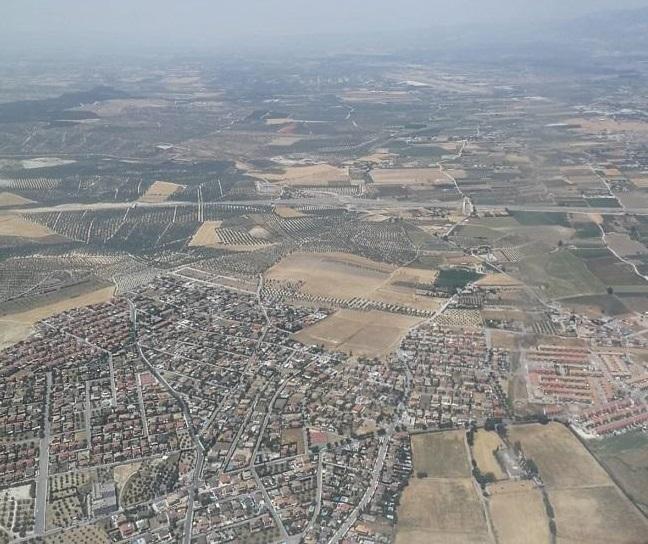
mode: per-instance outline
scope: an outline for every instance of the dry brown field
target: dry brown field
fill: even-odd
[[[632,176],[631,179],[632,182],[637,188],[642,189],[648,188],[648,176]]]
[[[21,322],[17,322],[4,318],[0,318],[0,351],[16,343],[25,339],[32,332],[32,328],[30,324]]]
[[[94,112],[101,117],[110,117],[124,115],[135,111],[149,109],[161,109],[172,107],[172,103],[163,99],[155,99],[145,98],[141,99],[135,98],[127,99],[114,99],[95,103],[84,106],[80,109]]]
[[[601,543],[638,544],[648,542],[648,521],[630,501],[621,492],[608,475],[576,437],[563,425],[555,423],[544,426],[538,425],[513,426],[509,430],[510,441],[520,440],[525,455],[535,461],[546,487],[550,502],[554,510],[557,530],[557,542],[562,544]]]
[[[507,475],[502,469],[497,461],[493,452],[499,447],[504,445],[498,434],[491,431],[480,430],[474,434],[474,443],[472,449],[473,456],[481,473],[493,473],[497,480],[507,479]]]
[[[304,138],[296,136],[278,136],[269,142],[268,146],[279,147],[284,147],[291,146],[299,142]]]
[[[489,508],[491,519],[498,544],[550,544],[551,538],[549,523],[541,493],[530,481],[503,481],[488,486],[488,490],[491,495],[489,499]]]
[[[557,529],[557,542],[564,544],[590,543],[641,544],[648,542],[648,522],[613,484],[609,486],[556,489],[548,491],[550,501],[554,509]]]
[[[329,349],[372,357],[379,357],[387,354],[394,350],[411,327],[421,322],[421,319],[391,313],[376,311],[365,312],[349,310],[341,310],[310,327],[298,332],[294,337],[299,341],[308,345],[323,345]]]
[[[211,247],[216,245],[221,241],[216,232],[222,223],[222,221],[204,221],[195,233],[189,243],[189,247]]]
[[[627,132],[648,133],[648,123],[640,121],[618,121],[611,119],[602,118],[600,119],[577,118],[564,121],[567,123],[580,125],[579,132],[590,133],[596,133],[607,132],[614,133]]]
[[[525,312],[521,310],[508,308],[504,309],[495,307],[488,307],[482,309],[480,312],[484,320],[510,320],[519,321],[525,323],[529,322],[529,315]]]
[[[375,185],[429,185],[446,184],[450,180],[437,168],[386,168],[384,169],[375,169],[371,171],[371,176]]]
[[[274,208],[274,213],[280,217],[286,219],[304,217],[305,214],[293,208],[286,206],[278,206]]]
[[[513,426],[509,429],[509,433],[511,442],[520,441],[525,456],[534,460],[538,467],[544,483],[549,487],[578,487],[588,485],[608,485],[610,481],[608,476],[597,462],[564,425],[557,423],[551,423],[547,425],[533,425]]]
[[[619,233],[610,233],[605,236],[609,246],[618,254],[622,257],[633,255],[643,255],[648,254],[648,248],[640,242],[631,239],[627,234]]]
[[[303,454],[305,450],[304,437],[304,429],[300,427],[301,428],[290,428],[282,430],[281,435],[281,445],[295,443],[297,444],[297,454]]]
[[[393,265],[378,263],[365,258],[343,253],[295,253],[286,257],[267,271],[266,275],[269,279],[294,282],[299,281],[304,282],[303,290],[316,296],[357,297],[365,297],[383,285],[395,269]]]
[[[353,103],[357,102],[364,103],[392,103],[415,102],[419,99],[405,91],[385,91],[363,90],[354,90],[342,93],[341,97],[344,101]]]
[[[0,207],[7,207],[20,206],[33,203],[35,202],[16,194],[8,192],[0,192]]]
[[[419,479],[413,478],[404,491],[399,509],[396,544],[480,544],[490,542],[487,525],[480,501],[471,478],[439,479],[431,478]]]
[[[148,189],[145,193],[139,200],[140,202],[149,203],[156,203],[163,202],[169,199],[169,197],[184,187],[181,185],[164,181],[155,181]]]
[[[470,476],[471,471],[466,448],[464,431],[455,431],[439,432],[416,434],[411,437],[414,471],[427,473],[429,478],[466,478]]]
[[[487,332],[490,336],[491,345],[495,348],[512,351],[518,350],[519,346],[520,337],[514,333],[496,329],[494,329]]]
[[[268,173],[251,171],[250,174],[261,178],[271,182],[276,182],[288,185],[295,186],[305,185],[306,186],[321,186],[325,187],[331,183],[348,183],[350,180],[347,169],[325,164],[321,164],[302,166],[293,166],[285,167],[283,173]]]
[[[143,464],[140,462],[134,462],[136,463],[131,463],[115,466],[113,470],[113,478],[117,487],[118,493],[120,494],[127,482],[139,469]]]
[[[0,236],[9,236],[34,239],[42,239],[51,236],[59,236],[58,234],[44,226],[30,221],[19,215],[7,214],[0,216]]]
[[[440,300],[416,293],[416,288],[405,285],[397,285],[396,282],[417,283],[433,283],[437,275],[437,271],[405,267],[399,268],[393,265],[377,262],[361,257],[344,253],[294,253],[284,258],[266,272],[266,278],[275,280],[293,282],[302,282],[301,291],[316,296],[343,298],[351,298],[358,297],[376,301],[403,305],[422,310],[434,311],[440,306]]]
[[[507,274],[501,273],[490,273],[479,279],[476,283],[481,286],[486,287],[498,287],[519,286],[524,284],[518,280]]]

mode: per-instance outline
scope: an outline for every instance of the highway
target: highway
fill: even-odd
[[[436,208],[456,210],[462,208],[462,201],[439,201],[435,200],[421,201],[386,199],[361,199],[342,196],[335,198],[274,199],[256,200],[245,200],[226,202],[221,201],[208,203],[171,201],[159,202],[108,202],[85,204],[77,204],[73,203],[44,207],[21,207],[7,208],[6,212],[35,214],[71,211],[116,210],[125,210],[129,208],[155,208],[200,207],[209,206],[230,208],[240,206],[325,206],[345,208],[349,210],[367,211],[389,209]],[[570,207],[548,204],[497,205],[478,203],[474,205],[478,211],[490,211],[507,209],[514,211],[523,211],[549,213],[553,212],[583,214],[623,215],[628,214],[648,216],[648,209],[644,207],[632,208],[582,207]]]

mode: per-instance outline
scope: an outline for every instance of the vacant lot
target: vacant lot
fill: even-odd
[[[388,169],[376,169],[371,171],[371,176],[375,184],[380,185],[427,185],[448,184],[448,178],[437,168],[392,168]]]
[[[498,544],[549,544],[550,538],[549,521],[540,491],[534,488],[532,483],[528,481],[506,481],[491,485],[487,488],[491,494],[489,501],[489,509]]]
[[[507,476],[498,463],[493,452],[503,444],[497,433],[483,430],[479,430],[474,437],[474,443],[472,449],[473,456],[479,468],[482,473],[493,473],[498,480],[505,479]]]
[[[141,202],[156,203],[165,201],[177,191],[183,188],[183,186],[174,183],[163,181],[156,181],[151,186],[139,200]]]
[[[300,427],[298,428],[291,428],[282,430],[281,435],[281,444],[284,445],[294,443],[297,445],[297,454],[303,454],[305,450],[304,439],[304,429]]]
[[[308,345],[322,345],[329,349],[366,356],[375,357],[382,356],[394,350],[411,327],[419,323],[421,319],[377,311],[364,312],[349,310],[341,310],[312,326],[301,331],[294,336],[297,340]]]
[[[471,469],[468,460],[465,444],[465,433],[461,431],[448,431],[413,435],[411,439],[414,465],[415,472],[423,472],[432,478],[465,478],[470,476]]]
[[[399,510],[398,524],[396,544],[480,544],[490,541],[485,517],[473,483],[469,478],[449,479],[425,478],[427,479],[413,479],[403,493]]]
[[[32,332],[32,328],[30,324],[26,323],[12,321],[4,318],[0,318],[0,351],[24,339]]]
[[[221,225],[223,221],[204,221],[193,236],[189,244],[190,247],[212,247],[216,245],[221,241],[216,232],[216,231]]]
[[[117,487],[118,493],[121,493],[126,483],[139,469],[142,465],[141,461],[134,463],[130,463],[114,467],[113,472],[113,476],[115,483]]]

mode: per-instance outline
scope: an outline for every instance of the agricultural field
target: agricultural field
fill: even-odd
[[[410,481],[401,499],[395,544],[481,544],[489,541],[487,523],[474,484],[470,478],[457,478],[447,479],[425,478]]]
[[[494,454],[496,450],[504,445],[498,434],[495,432],[483,430],[479,430],[474,435],[474,443],[472,447],[472,454],[478,468],[483,474],[492,473],[497,480],[507,479],[507,475],[502,469]]]
[[[559,250],[546,255],[533,256],[522,260],[518,264],[520,279],[529,285],[534,287],[546,296],[550,298],[572,297],[576,295],[603,294],[607,286],[591,272],[584,261],[576,256],[573,252],[566,250]]]
[[[541,477],[546,486],[549,501],[555,513],[557,542],[610,541],[628,543],[640,542],[648,532],[648,521],[622,493],[610,477],[578,439],[563,424],[551,423],[547,425],[514,426],[508,430],[511,442],[519,442],[525,457],[536,462]],[[583,524],[584,519],[591,520]]]
[[[449,183],[449,179],[437,168],[386,168],[382,169],[373,169],[370,174],[374,184],[379,185],[436,185]]]
[[[489,540],[487,523],[475,485],[470,476],[471,471],[466,448],[464,431],[449,431],[447,432],[415,434],[411,436],[414,467],[414,474],[403,494],[398,513],[398,526],[395,542],[405,544],[412,542],[416,544],[432,543],[475,544]]]
[[[287,206],[278,206],[274,208],[274,213],[280,217],[284,219],[290,219],[304,217],[307,215],[298,210]]]
[[[588,441],[588,446],[600,463],[610,471],[619,484],[628,495],[643,512],[648,514],[648,436],[639,430],[618,436]]]
[[[465,441],[465,433],[461,431],[449,431],[445,432],[414,434],[411,439],[415,473],[424,472],[431,478],[464,478],[470,475],[471,468],[469,464]]]
[[[410,267],[399,267],[346,253],[293,253],[284,258],[265,273],[267,279],[295,285],[299,292],[313,296],[340,299],[350,299],[359,298],[386,304],[394,304],[419,310],[428,311],[435,311],[440,305],[439,299],[417,293],[419,286],[431,286],[437,279],[437,271]]]
[[[216,230],[221,227],[222,221],[205,221],[200,226],[191,239],[189,243],[189,247],[214,247],[221,241],[217,235]]]
[[[41,243],[56,242],[63,240],[56,233],[46,227],[28,220],[18,215],[8,214],[4,214],[0,216],[0,238],[8,237],[26,241],[36,241]]]
[[[164,181],[155,181],[140,198],[139,201],[145,203],[157,203],[166,201],[175,193],[183,189],[184,186],[175,183]]]
[[[365,312],[343,309],[310,327],[306,328],[294,335],[295,339],[307,345],[322,345],[327,349],[372,357],[382,357],[394,350],[406,335],[409,329],[422,321],[422,319],[373,310]]]
[[[34,201],[13,193],[4,191],[0,193],[0,208],[11,207],[18,207],[34,203]]]
[[[280,167],[281,172],[264,172],[250,171],[249,174],[263,180],[290,186],[308,186],[325,187],[331,185],[348,184],[350,180],[347,169],[327,164],[315,164],[317,165],[295,166]]]
[[[530,481],[507,481],[490,484],[487,489],[490,496],[488,502],[491,519],[496,540],[500,544],[548,544],[551,540],[549,521],[541,493]]]

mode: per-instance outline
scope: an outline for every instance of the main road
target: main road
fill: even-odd
[[[351,210],[366,211],[382,209],[434,208],[457,209],[462,207],[462,201],[439,201],[435,200],[421,201],[386,199],[360,199],[343,196],[336,197],[329,196],[321,198],[246,200],[222,202],[222,201],[205,203],[173,201],[157,202],[102,202],[85,204],[77,203],[70,203],[44,207],[21,207],[7,208],[6,212],[34,214],[73,211],[125,210],[129,208],[163,208],[212,206],[228,208],[246,206],[322,206],[343,207]],[[498,205],[476,203],[475,207],[479,210],[493,211],[507,209],[513,211],[523,211],[549,213],[554,212],[588,214],[621,215],[630,214],[648,216],[648,211],[646,207],[631,208],[585,207],[569,207],[547,204]]]

